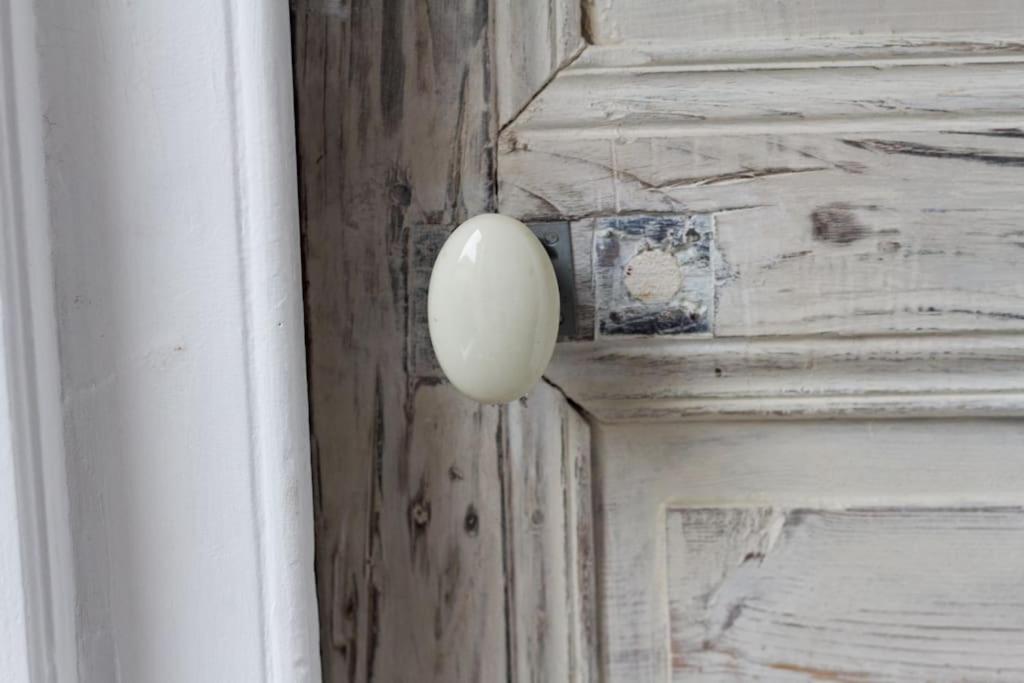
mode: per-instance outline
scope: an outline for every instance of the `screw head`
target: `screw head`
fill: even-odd
[[[559,237],[557,233],[553,232],[549,232],[544,234],[543,239],[544,243],[548,245],[554,245],[559,241]]]

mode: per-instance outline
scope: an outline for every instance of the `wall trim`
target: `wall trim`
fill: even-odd
[[[261,561],[260,573],[267,680],[284,683],[320,680],[318,614],[314,578],[314,544],[312,485],[306,377],[289,11],[288,4],[269,0],[231,0],[225,4],[236,75],[233,95],[237,181],[238,230],[243,276],[253,468]]]
[[[245,401],[249,432],[249,482],[245,500],[224,499],[225,510],[253,510],[259,562],[257,571],[263,680],[283,683],[320,681],[320,668],[313,560],[313,525],[291,77],[288,5],[268,0],[223,2],[223,44],[228,57],[228,119],[232,134],[237,271],[244,329]],[[21,586],[21,596],[0,590],[0,610],[21,600],[23,610],[0,617],[0,633],[22,629],[24,646],[14,637],[0,649],[0,671],[12,664],[15,681],[74,683],[91,679],[80,650],[89,634],[79,633],[79,589],[70,512],[68,458],[74,447],[66,428],[58,329],[61,323],[54,272],[51,191],[48,182],[46,95],[60,90],[61,84],[45,81],[40,50],[62,49],[38,40],[49,28],[49,17],[34,0],[14,0],[0,8],[0,318],[0,475],[13,468],[21,563],[0,564],[0,585],[12,580]],[[136,55],[161,48],[159,41],[138,41]],[[147,557],[146,563],[173,563],[175,558]],[[114,10],[96,16],[118,16]]]
[[[23,673],[34,682],[78,682],[74,609],[76,604],[65,465],[53,275],[43,149],[44,133],[35,39],[36,33],[34,2],[30,0],[14,0],[0,8],[0,204],[0,315],[2,330],[0,379],[5,382],[7,429],[0,429],[0,457],[10,457],[14,478],[19,548],[12,556],[19,557],[26,648]]]

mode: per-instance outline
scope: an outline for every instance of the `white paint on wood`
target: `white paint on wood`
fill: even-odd
[[[725,41],[669,41],[628,43],[612,46],[590,46],[571,64],[574,74],[622,73],[691,72],[806,69],[811,68],[837,68],[870,64],[877,66],[953,65],[1002,62],[1020,57],[1021,45],[1011,37],[1003,38],[968,36],[959,39],[938,35],[915,34],[903,36],[855,35],[793,41],[784,39],[736,39]]]
[[[970,680],[1017,681],[1024,675],[1024,568],[1024,508],[1014,506],[964,509],[896,507],[827,510],[762,508],[670,508],[665,515],[669,628],[672,681],[719,680],[722,676],[748,679],[795,680],[951,681]]]
[[[508,451],[505,476],[506,523],[510,612],[509,624],[513,644],[512,681],[591,681],[599,677],[596,665],[596,622],[590,478],[591,450],[588,425],[557,390],[542,382],[524,399],[508,406]]]
[[[38,2],[18,5],[19,36],[39,59],[37,69],[16,69],[18,102],[4,110],[16,114],[27,161],[19,195],[25,271],[3,273],[18,286],[19,359],[31,359],[17,402],[36,422],[37,433],[18,431],[26,457],[40,458],[39,468],[18,482],[19,511],[38,509],[29,543],[46,545],[27,561],[26,581],[42,582],[49,604],[30,604],[31,618],[49,617],[34,636],[36,648],[50,647],[32,680],[141,681],[211,680],[318,681],[312,535],[287,20],[280,3],[107,4],[95,7]],[[56,416],[49,415],[50,381],[60,390]],[[61,343],[59,362],[48,346],[50,334]],[[58,439],[62,433],[66,446],[66,484]],[[71,554],[62,553],[60,533],[69,535]],[[63,571],[71,575],[71,589],[60,583]]]
[[[556,72],[575,57],[583,47],[581,8],[580,0],[519,0],[515,2],[495,2],[494,50],[496,85],[496,101],[499,127],[511,121]]]
[[[788,0],[766,3],[755,0],[692,0],[682,3],[677,0],[587,0],[588,37],[597,44],[631,41],[724,41],[740,38],[778,38],[796,40],[837,35],[878,35],[897,40],[906,35],[932,32],[949,40],[979,34],[1018,37],[1024,25],[1024,13],[1015,0],[976,0],[966,3],[961,0],[889,0],[883,3],[850,2],[842,0]]]
[[[668,680],[694,648],[672,646],[671,635],[729,620],[729,613],[678,610],[706,567],[687,566],[665,520],[699,510],[748,512],[736,525],[743,560],[788,547],[787,513],[827,519],[838,508],[933,509],[927,521],[900,528],[905,513],[888,513],[889,548],[913,537],[940,551],[927,525],[958,533],[969,516],[1024,504],[1020,448],[1024,435],[1017,421],[963,419],[1020,415],[1024,400],[1020,374],[1022,303],[1018,217],[1021,156],[1020,49],[1011,39],[1020,12],[1004,3],[961,21],[922,12],[917,2],[878,12],[873,25],[889,35],[853,36],[864,9],[825,1],[792,26],[778,19],[787,2],[761,10],[762,24],[742,27],[736,17],[713,18],[723,30],[700,29],[711,43],[694,47],[674,20],[663,22],[676,43],[628,43],[620,48],[589,47],[533,98],[539,77],[508,88],[509,100],[531,103],[503,129],[498,150],[499,209],[523,219],[574,219],[573,243],[585,247],[578,298],[600,312],[608,276],[622,277],[631,259],[602,258],[600,228],[612,213],[708,225],[715,340],[610,342],[562,346],[547,375],[597,419],[594,456],[602,677],[608,680]],[[449,32],[461,80],[421,55],[414,42],[459,13],[455,5],[434,4],[431,20],[388,3],[353,32],[326,19],[302,31],[297,69],[308,74],[306,163],[314,328],[316,431],[322,438],[323,550],[334,565],[323,608],[331,611],[331,681],[407,672],[409,667],[376,659],[380,634],[417,633],[416,675],[467,679],[473,652],[491,652],[495,631],[471,627],[490,607],[485,591],[495,567],[481,562],[487,577],[470,586],[462,639],[423,634],[432,597],[421,595],[438,574],[439,555],[425,568],[402,554],[409,524],[433,524],[422,490],[461,502],[495,492],[483,476],[471,498],[456,498],[435,463],[417,489],[401,476],[436,457],[442,435],[489,454],[488,433],[498,438],[505,514],[506,650],[482,666],[487,672],[507,666],[514,678],[579,677],[569,656],[586,627],[574,625],[571,564],[568,503],[556,504],[566,476],[552,477],[555,424],[528,412],[548,402],[543,394],[511,407],[495,420],[462,417],[442,386],[415,377],[430,374],[431,358],[423,350],[416,298],[434,238],[416,229],[445,230],[471,213],[492,209],[487,167],[465,172],[469,159],[488,159],[492,107],[475,67],[484,57],[477,33]],[[790,657],[816,640],[798,636],[774,647],[781,655],[767,673],[803,678],[851,671],[828,657]],[[631,37],[613,26],[618,13],[642,9],[646,0],[585,2],[596,41]],[[922,565],[894,560],[887,575],[928,587]],[[950,564],[966,595],[981,595],[987,575]],[[462,558],[467,542],[452,523],[431,537]],[[377,383],[374,407],[337,388]],[[789,564],[766,584],[778,598],[798,570]],[[398,56],[377,46],[382,27],[397,27]],[[748,633],[733,656],[753,660],[762,643]],[[333,289],[341,272],[362,274],[359,288]],[[503,126],[517,107],[504,107],[499,65],[497,120]],[[378,606],[405,597],[416,607],[401,615]],[[850,417],[958,417],[962,419],[851,421]],[[870,580],[868,569],[850,564],[849,585]],[[552,650],[544,634],[568,634],[568,649]],[[366,328],[372,330],[351,360],[341,355]],[[985,656],[979,647],[953,662],[966,668]],[[603,420],[668,420],[671,424],[604,424]],[[411,244],[412,264],[390,258],[406,243]],[[407,430],[429,446],[410,456]],[[442,99],[407,114],[427,91]],[[981,26],[1009,31],[997,38],[970,32]],[[888,640],[878,645],[894,662],[902,653]],[[831,547],[827,534],[808,539],[811,548]],[[352,54],[365,70],[336,67]],[[754,613],[739,611],[732,628],[745,626]],[[856,672],[892,673],[869,662]],[[818,37],[785,45],[779,38]],[[803,419],[749,422],[750,417]],[[439,641],[451,654],[438,662]],[[740,581],[737,596],[754,594]]]
[[[590,71],[586,52],[580,62],[563,71],[503,134],[499,162],[501,211],[528,218],[634,213],[639,214],[707,214],[714,223],[714,317],[710,328],[715,336],[902,333],[1021,330],[1024,323],[1024,282],[1017,275],[1024,254],[1019,246],[1020,175],[1024,160],[1018,56],[1004,55],[1004,63],[871,67],[869,62],[832,69],[808,68],[797,61],[773,71],[774,63],[743,71],[645,70],[642,64]]]
[[[860,507],[910,508],[935,507],[963,510],[1020,506],[1024,501],[1024,427],[1017,421],[985,420],[913,421],[744,422],[655,425],[595,425],[595,498],[601,574],[602,666],[607,680],[670,680],[669,562],[666,543],[666,508],[750,508],[827,510]],[[977,597],[983,594],[1008,551],[1006,544],[969,545],[971,535],[961,531],[960,540],[946,550],[974,548],[972,555],[948,566],[956,575],[951,593]],[[913,585],[936,587],[937,570],[907,560],[903,570],[892,564],[883,574],[902,578],[908,600],[914,593]],[[764,524],[747,526],[755,532],[744,552],[766,553],[788,542],[784,533],[778,535],[767,517]],[[779,578],[777,584],[808,584],[836,573],[822,575],[829,551],[822,549],[823,558],[804,558],[808,573]],[[812,631],[780,647],[805,650],[803,665],[830,661],[816,658]],[[687,590],[680,578],[714,570],[672,561],[673,591]],[[965,646],[960,661],[986,667],[988,649]],[[998,604],[973,609],[974,624],[1006,614]],[[899,661],[901,647],[893,641],[878,646],[877,657]],[[854,564],[846,570],[852,581],[870,581],[872,568]],[[749,640],[734,654],[756,660],[761,643]],[[932,556],[942,550],[934,540],[918,539]],[[947,518],[970,524],[968,512],[951,512]],[[913,548],[909,529],[901,546]],[[993,568],[976,572],[973,562]],[[884,546],[895,554],[893,540]],[[952,674],[969,675],[967,667]],[[879,538],[887,534],[883,520]]]
[[[1017,335],[915,335],[850,338],[771,338],[690,340],[653,339],[559,345],[545,375],[597,419],[610,422],[727,419],[763,417],[818,419],[856,416],[882,418],[981,416],[1020,416],[1024,410],[1024,346]]]
[[[495,55],[496,11],[534,20],[545,3],[520,8],[475,0],[442,0],[428,3],[380,2],[341,17],[324,2],[294,3],[295,69],[316,485],[317,559],[325,681],[397,681],[586,680],[595,673],[590,530],[587,425],[555,390],[541,384],[521,403],[499,408],[473,404],[437,378],[426,326],[426,287],[437,248],[456,223],[494,208],[493,156],[497,125],[496,64],[511,57]],[[542,51],[523,73],[539,74],[550,65]],[[531,29],[517,38],[532,42],[540,32]],[[589,246],[579,252],[589,268]]]
[[[626,63],[611,69],[591,69],[587,65],[605,51],[590,47],[578,63],[562,70],[502,135],[502,151],[509,153],[542,141],[619,140],[686,137],[744,133],[889,130],[944,130],[951,120],[1003,118],[1017,120],[1022,95],[1014,87],[1021,57],[1020,53],[1002,53],[994,46],[971,59],[958,55],[931,64],[867,58],[845,64],[809,64],[798,58],[770,58],[760,63],[728,66],[699,64],[662,68]],[[658,167],[652,171],[664,174],[672,169]],[[686,186],[679,178],[675,185]]]

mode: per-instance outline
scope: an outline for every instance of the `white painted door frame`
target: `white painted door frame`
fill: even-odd
[[[313,572],[313,531],[287,4],[271,0],[116,3],[15,0],[0,7],[0,359],[0,544],[9,549],[0,560],[0,670],[12,681],[315,681],[320,679]]]

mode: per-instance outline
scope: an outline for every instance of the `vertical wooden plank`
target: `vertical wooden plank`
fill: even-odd
[[[374,508],[381,521],[379,551],[374,553],[370,592],[370,637],[378,644],[372,669],[373,681],[496,681],[504,679],[507,671],[501,478],[498,470],[504,446],[503,410],[461,397],[447,386],[425,384],[415,392],[411,428],[406,452],[408,491],[391,509],[389,504]],[[375,494],[385,496],[390,489],[386,472]]]
[[[506,408],[484,407],[460,397],[434,373],[421,318],[414,303],[429,271],[416,255],[436,248],[435,239],[469,216],[494,209],[494,87],[490,35],[493,20],[487,0],[361,3],[297,0],[292,9],[311,421],[313,432],[318,596],[325,681],[493,681],[525,676],[540,680],[586,680],[593,670],[593,580],[589,534],[589,433],[587,424],[555,390],[543,384],[529,401]],[[534,539],[517,514],[527,509],[552,522]],[[548,612],[540,614],[530,594],[549,596]],[[520,569],[529,583],[514,583],[508,572]],[[511,668],[510,655],[522,658],[522,666]],[[518,543],[517,531],[531,536]]]
[[[505,482],[509,610],[512,681],[582,681],[597,680],[593,553],[590,495],[590,449],[589,426],[556,389],[542,382],[526,397],[508,407],[509,442]]]
[[[408,245],[413,224],[452,224],[493,207],[492,143],[495,133],[489,40],[490,12],[487,0],[355,3],[297,0],[292,10],[311,422],[313,432],[318,596],[325,681],[417,680],[470,681],[500,679],[506,667],[499,481],[496,459],[502,431],[498,410],[473,407],[445,386],[417,385],[406,370]]]

